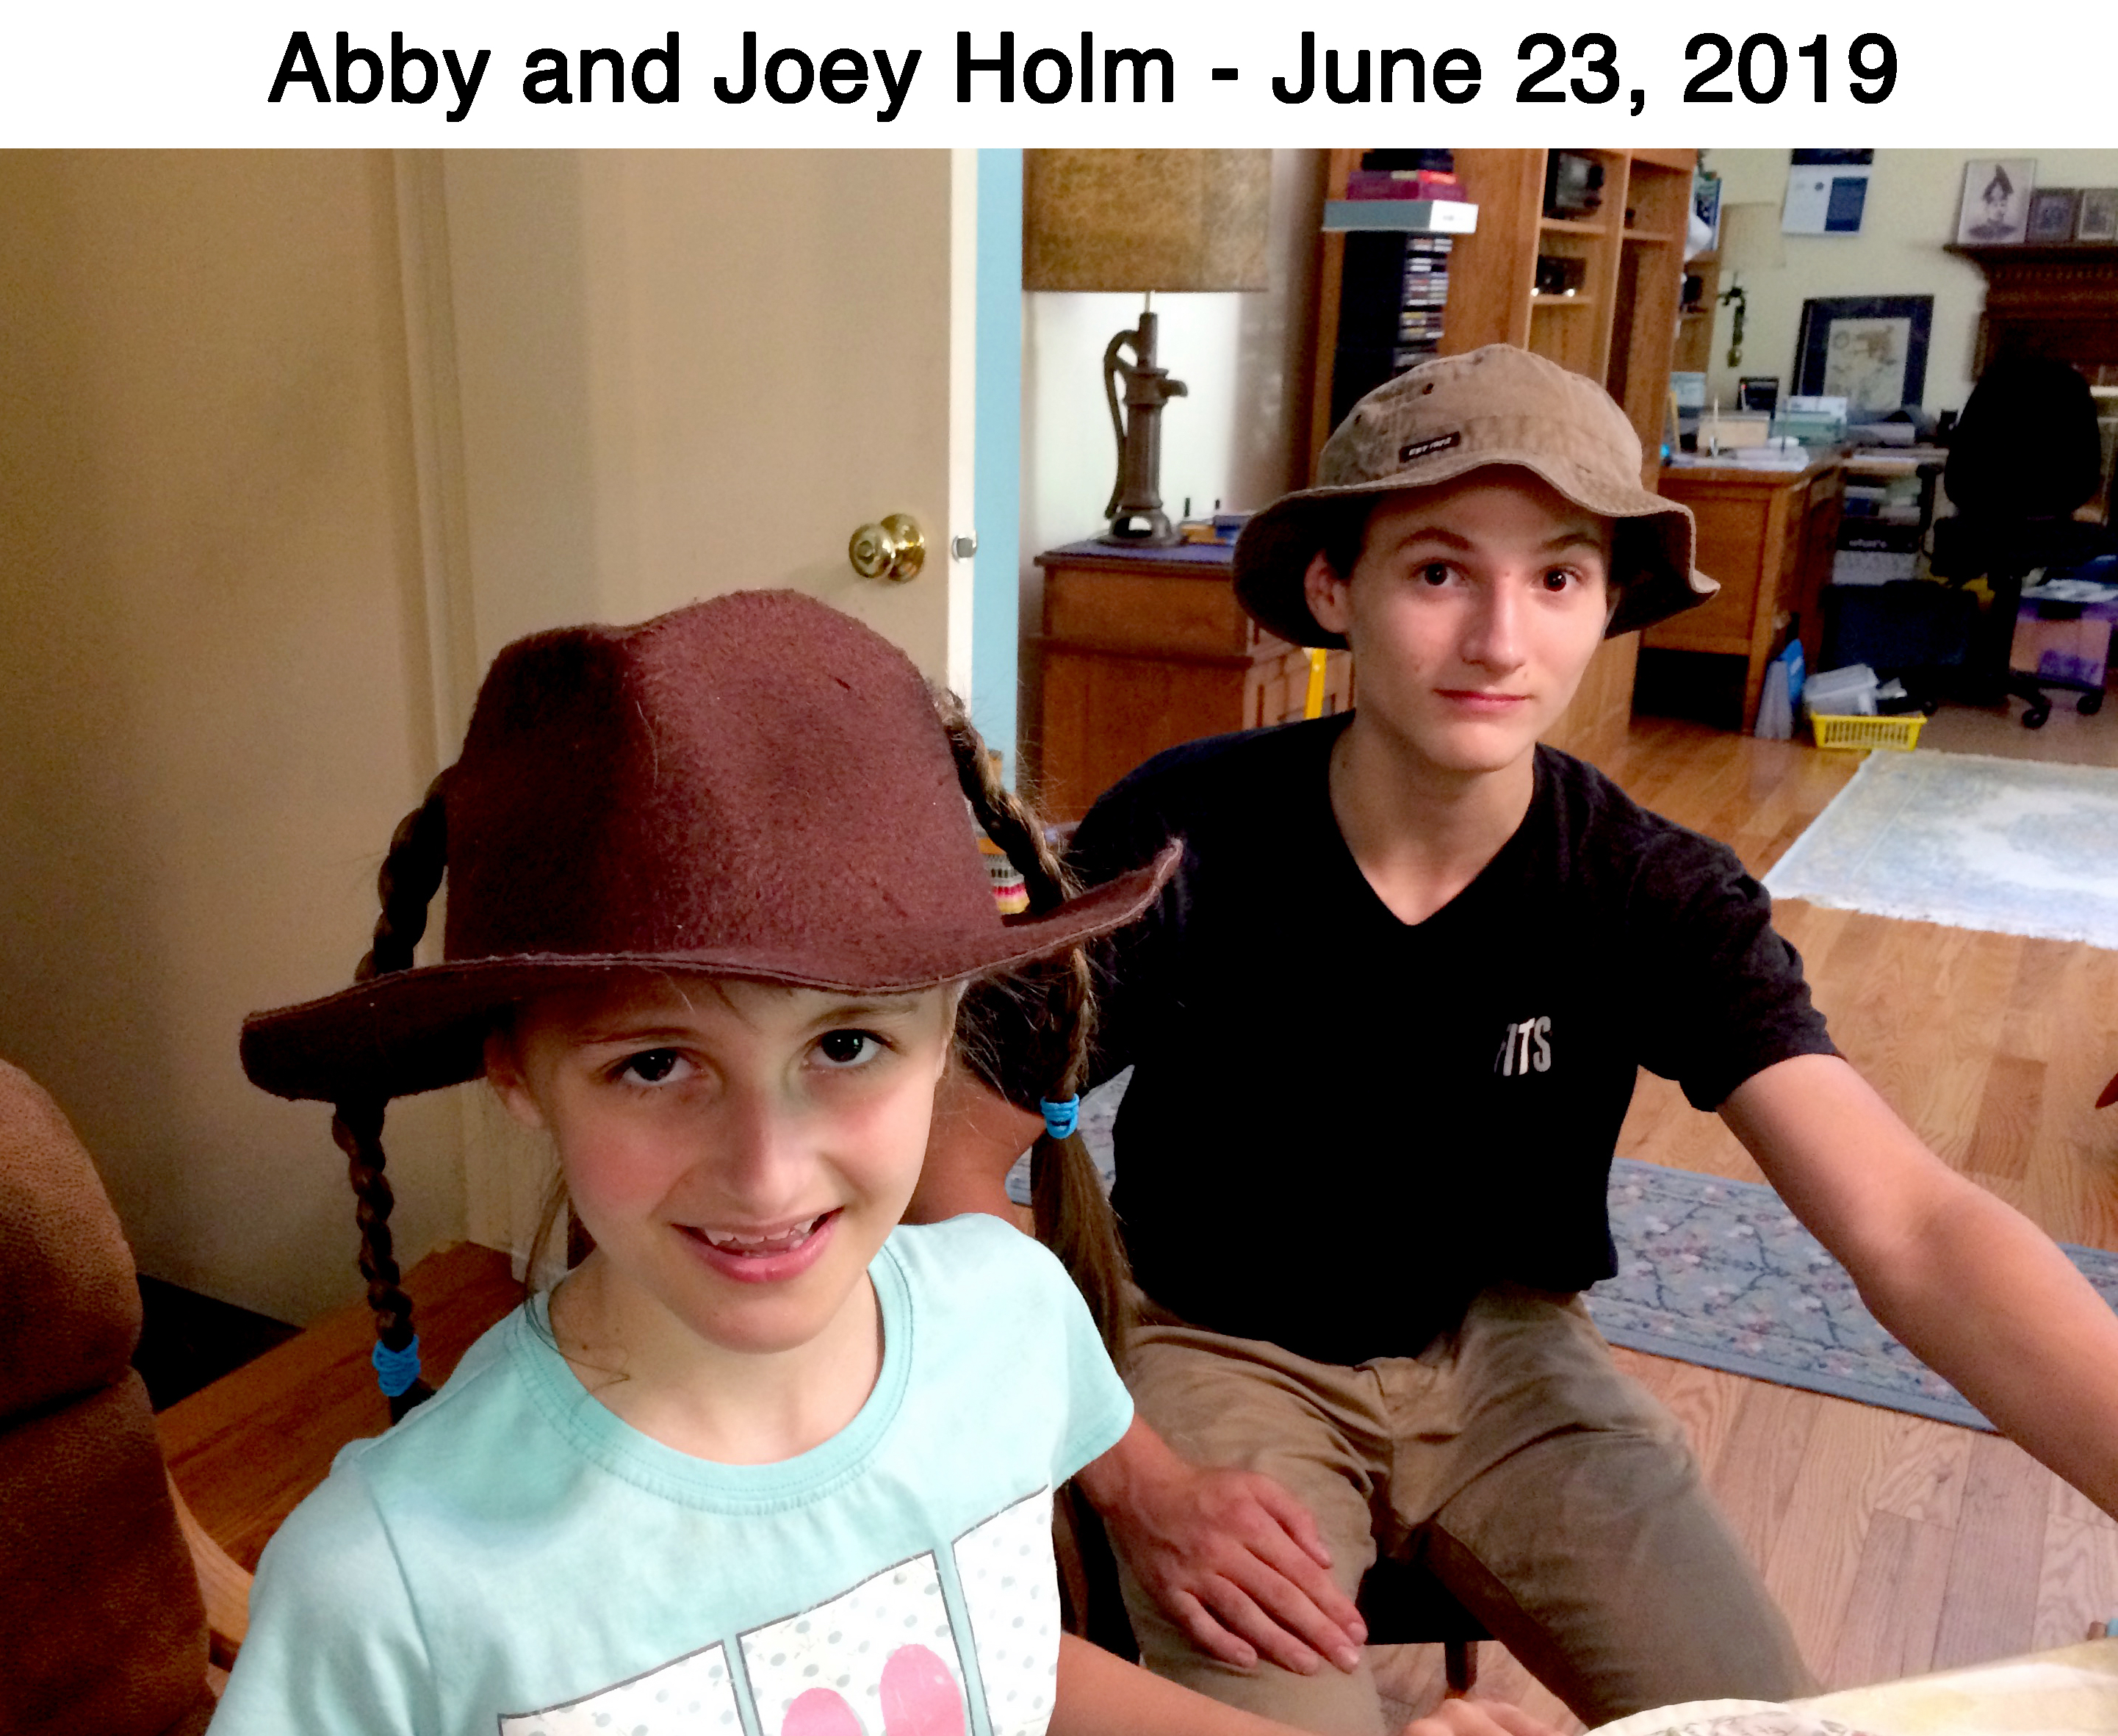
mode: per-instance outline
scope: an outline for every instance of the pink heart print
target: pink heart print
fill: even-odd
[[[894,1651],[883,1667],[881,1681],[881,1699],[886,1736],[965,1736],[966,1722],[963,1702],[955,1683],[941,1659],[924,1645],[908,1644]]]

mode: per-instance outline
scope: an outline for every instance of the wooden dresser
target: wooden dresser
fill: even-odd
[[[1844,488],[1840,461],[1833,456],[1799,471],[1728,467],[1669,467],[1662,472],[1658,492],[1690,507],[1697,524],[1695,565],[1722,586],[1713,599],[1645,630],[1642,643],[1649,648],[1719,654],[1746,659],[1741,727],[1746,734],[1755,726],[1766,667],[1782,629],[1796,616],[1811,668],[1820,650],[1818,593],[1829,576]]]
[[[1042,630],[1034,638],[1043,687],[1034,773],[1040,804],[1054,820],[1076,820],[1103,791],[1153,754],[1186,740],[1297,719],[1302,715],[1310,666],[1306,652],[1258,629],[1237,604],[1231,588],[1232,546],[1205,544],[1143,550],[1089,540],[1069,544],[1036,557],[1045,578]],[[1351,656],[1338,650],[1328,655],[1325,711],[1344,711],[1353,701]]]

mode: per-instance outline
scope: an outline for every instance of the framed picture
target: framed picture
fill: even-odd
[[[2026,238],[2035,171],[2035,159],[1975,159],[1966,163],[1956,241],[1960,245],[2019,243]]]
[[[1793,371],[1795,396],[1843,396],[1851,422],[1875,419],[1903,405],[1917,405],[1921,401],[1933,310],[1933,297],[1812,298],[1803,303]]]
[[[2082,189],[2074,238],[2078,242],[2118,242],[2118,187]]]
[[[2032,194],[2025,239],[2032,243],[2063,243],[2073,240],[2076,225],[2078,193],[2074,189],[2037,188]]]

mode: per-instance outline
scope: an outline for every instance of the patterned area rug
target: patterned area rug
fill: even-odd
[[[2118,950],[2118,770],[1915,751],[1874,753],[1764,879],[1773,896],[1968,928],[2079,942]]]
[[[1800,1224],[1772,1189],[1621,1159],[1614,1165],[1608,1200],[1621,1273],[1588,1292],[1587,1301],[1598,1326],[1611,1342],[1640,1351],[1990,1431],[1983,1416],[1884,1330],[1862,1305],[1847,1273]],[[2118,1255],[2063,1243],[2062,1248],[2107,1301],[2118,1307]]]

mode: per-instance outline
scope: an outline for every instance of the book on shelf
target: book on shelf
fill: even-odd
[[[1461,200],[1461,183],[1453,173],[1414,170],[1355,170],[1349,174],[1345,197],[1355,201],[1400,199]]]

